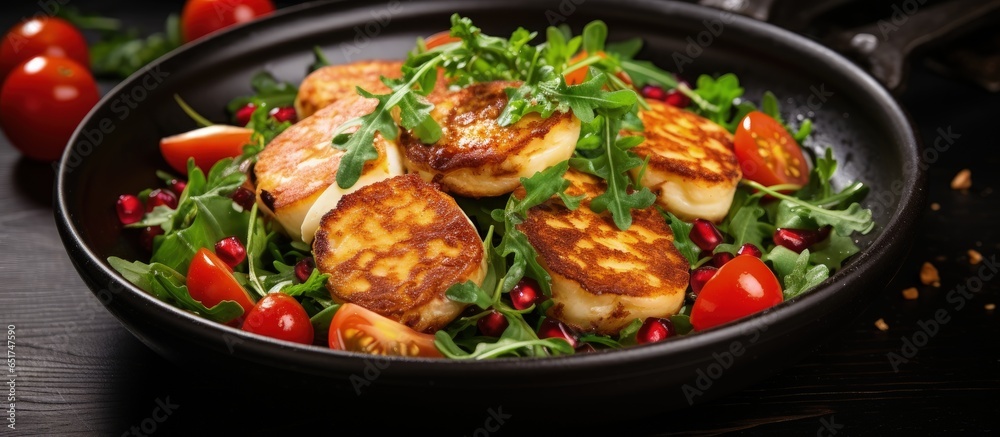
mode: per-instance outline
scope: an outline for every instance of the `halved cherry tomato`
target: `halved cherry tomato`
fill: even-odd
[[[213,253],[205,248],[201,248],[196,252],[187,272],[186,283],[191,297],[210,308],[225,300],[236,301],[244,310],[245,315],[254,308],[254,302],[248,293],[237,281],[233,275],[232,269]]]
[[[227,157],[235,157],[242,154],[243,146],[250,143],[253,131],[246,128],[223,125],[214,125],[161,139],[160,145],[161,153],[169,165],[175,170],[183,174],[187,174],[187,162],[189,157],[193,157],[197,166],[204,171],[208,171],[217,161]]]
[[[427,50],[446,44],[461,41],[461,39],[450,35],[450,31],[441,31],[430,36],[424,40],[425,46]]]
[[[338,309],[331,322],[329,334],[329,345],[331,349],[364,352],[382,355],[435,357],[443,357],[434,345],[434,336],[417,332],[408,327],[355,304],[347,303]]]
[[[805,185],[808,181],[809,169],[799,145],[781,124],[769,116],[759,111],[753,111],[742,120],[737,128],[734,140],[734,150],[743,171],[745,178],[767,186],[784,184]]]
[[[189,42],[208,34],[232,25],[251,21],[256,18],[271,13],[276,9],[270,0],[188,0],[183,8],[181,26],[184,41]]]
[[[697,330],[703,330],[735,320],[771,307],[783,301],[782,289],[773,272],[758,258],[749,254],[737,256],[728,262],[704,285],[694,303],[690,318],[693,327]]]
[[[43,56],[37,56],[15,68],[8,76],[0,92],[0,126],[13,145],[29,158],[42,161],[55,161],[61,156],[73,132],[84,117],[99,100],[99,90],[87,68],[68,58]]]
[[[278,339],[304,344],[312,344],[314,336],[314,330],[307,313],[295,298],[280,292],[269,294],[261,299],[246,315],[241,329],[250,332]]]
[[[62,19],[53,17],[37,17],[22,22],[9,30],[0,44],[0,84],[16,66],[37,56],[42,55],[50,57],[62,57],[71,59],[86,68],[90,65],[89,52],[86,41],[81,32],[68,22]]]

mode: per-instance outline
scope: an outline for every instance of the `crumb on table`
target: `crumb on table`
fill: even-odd
[[[971,178],[971,171],[968,169],[963,169],[956,174],[951,183],[951,188],[954,190],[967,190],[971,187],[972,183]]]
[[[904,289],[902,292],[903,297],[908,300],[914,300],[918,298],[919,296],[919,292],[917,288],[915,287],[909,287],[911,288]]]
[[[940,204],[936,202],[932,203],[931,202],[930,208],[931,210],[936,211],[940,210],[941,208]]]
[[[940,287],[940,278],[939,273],[935,266],[929,262],[925,262],[922,266],[920,272],[920,279],[922,284],[927,285],[931,285],[935,287]]]
[[[889,328],[888,324],[885,322],[883,318],[879,318],[879,319],[875,321],[875,325],[879,330],[884,332],[888,330]]]
[[[967,251],[970,265],[976,265],[982,262],[983,257],[981,253],[975,250],[971,249]]]

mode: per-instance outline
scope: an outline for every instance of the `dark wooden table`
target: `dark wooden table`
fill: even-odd
[[[641,420],[588,429],[620,433],[623,428],[649,434],[785,433],[799,435],[872,435],[918,433],[975,435],[1000,433],[1000,315],[985,306],[1000,301],[1000,280],[982,279],[982,289],[967,298],[957,298],[956,286],[977,282],[979,267],[968,264],[967,250],[976,249],[988,259],[1000,252],[1000,205],[993,190],[1000,181],[1000,141],[996,136],[1000,97],[963,82],[934,75],[917,66],[908,92],[900,98],[928,145],[947,130],[961,136],[930,168],[929,201],[940,205],[940,211],[926,210],[912,251],[889,286],[875,293],[872,305],[857,308],[857,319],[823,340],[817,338],[817,350],[788,369],[741,392],[710,403]],[[351,399],[313,403],[324,394],[287,392],[271,388],[266,381],[246,381],[240,384],[194,370],[174,367],[135,339],[101,305],[76,274],[57,235],[52,214],[52,167],[22,159],[3,137],[0,150],[0,326],[16,326],[16,434],[83,434],[116,435],[212,433],[229,435],[268,433],[292,426],[313,426],[332,434],[379,424],[354,423],[329,404],[351,403]],[[157,29],[168,12],[179,10],[181,2],[79,2],[76,6],[119,17],[151,30]],[[581,406],[581,416],[554,418],[554,423],[586,425],[589,414],[612,414],[634,402],[652,402],[656,399],[609,400],[609,406]],[[0,25],[4,30],[21,18],[39,12],[43,3],[28,2],[19,6],[5,6]],[[925,260],[934,263],[941,272],[941,288],[919,285],[918,271]],[[972,170],[973,186],[967,193],[949,189],[951,178],[964,167]],[[919,300],[903,300],[901,289],[918,286]],[[949,319],[935,328],[926,322],[943,310]],[[873,323],[881,317],[890,326],[887,332],[878,331]],[[447,423],[447,416],[429,417],[424,424]],[[387,419],[390,429],[412,429]],[[454,434],[471,435],[474,429]]]

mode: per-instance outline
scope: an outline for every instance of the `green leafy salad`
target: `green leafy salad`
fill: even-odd
[[[360,188],[367,166],[380,159],[379,141],[399,141],[404,134],[433,150],[450,129],[434,116],[433,92],[455,92],[477,84],[505,81],[506,100],[494,119],[499,129],[515,129],[528,121],[568,115],[580,126],[574,148],[561,160],[521,179],[518,188],[498,196],[467,197],[444,191],[468,217],[481,239],[485,274],[476,280],[457,281],[436,292],[463,311],[433,329],[414,330],[408,320],[331,292],[340,279],[320,263],[314,246],[292,236],[273,218],[274,196],[258,188],[255,169],[261,151],[288,129],[294,130],[297,87],[261,71],[253,80],[254,95],[236,97],[226,106],[238,126],[213,125],[177,99],[203,128],[162,140],[161,149],[176,173],[157,172],[165,186],[120,196],[115,207],[127,234],[149,253],[148,260],[107,260],[127,280],[164,302],[215,322],[276,339],[358,352],[458,359],[564,355],[657,342],[722,325],[769,308],[815,288],[860,250],[854,238],[875,228],[871,212],[860,204],[868,190],[861,181],[837,188],[832,183],[838,164],[830,147],[818,153],[799,144],[811,143],[812,121],[786,122],[775,95],[766,91],[757,104],[747,99],[736,75],[701,76],[691,85],[648,61],[636,59],[643,47],[640,39],[607,43],[608,27],[599,21],[589,23],[578,36],[567,26],[548,28],[543,35],[519,27],[508,38],[486,35],[468,19],[454,15],[449,32],[418,40],[395,77],[381,76],[381,90],[359,86],[355,90],[375,108],[336,125],[328,139],[338,161],[334,183],[343,190]],[[661,229],[654,257],[671,261],[670,281],[653,288],[661,305],[636,309],[624,298],[586,324],[570,314],[570,292],[588,294],[586,282],[570,286],[565,272],[554,273],[555,263],[543,257],[524,227],[538,211],[571,211],[605,224],[612,238],[653,222]],[[662,126],[695,162],[717,159],[732,167],[730,179],[713,182],[724,195],[711,198],[719,213],[703,215],[673,204],[670,190],[686,190],[683,174],[663,184],[650,182],[666,172],[647,137]],[[314,71],[329,64],[317,47]],[[579,190],[579,180],[592,181],[593,193]],[[593,299],[619,299],[591,291]],[[710,138],[715,150],[700,149]]]

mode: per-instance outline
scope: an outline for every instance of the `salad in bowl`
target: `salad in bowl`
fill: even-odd
[[[468,19],[454,14],[450,30],[417,41],[405,60],[368,60],[331,66],[317,48],[313,70],[298,87],[261,72],[252,79],[253,95],[236,97],[227,105],[232,125],[213,124],[176,99],[202,128],[162,139],[160,149],[171,169],[157,172],[164,185],[117,198],[118,219],[150,258],[107,260],[124,278],[159,299],[209,320],[280,340],[371,354],[469,359],[566,355],[665,341],[723,325],[782,303],[818,286],[859,250],[854,238],[875,228],[871,211],[861,205],[868,188],[860,181],[836,188],[832,183],[838,165],[829,147],[818,153],[806,147],[813,126],[809,119],[783,120],[776,95],[768,92],[757,103],[746,99],[736,75],[700,76],[689,83],[638,56],[641,39],[607,42],[607,25],[595,20],[574,36],[567,27],[548,27],[543,35],[519,28],[508,37],[487,36]]]

